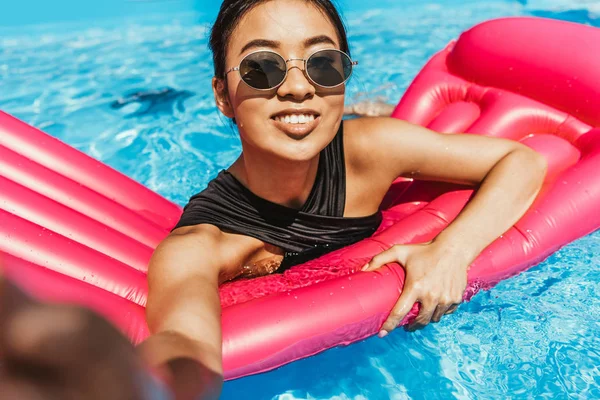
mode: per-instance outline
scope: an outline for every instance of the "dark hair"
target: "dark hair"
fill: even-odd
[[[241,19],[245,15],[255,7],[263,3],[276,0],[224,0],[221,6],[219,13],[211,31],[209,46],[213,54],[215,76],[219,78],[223,78],[225,73],[225,62],[227,47],[232,34]],[[346,29],[338,11],[331,0],[304,0],[305,2],[313,5],[323,12],[330,20],[336,29],[341,50],[350,55],[348,44]]]

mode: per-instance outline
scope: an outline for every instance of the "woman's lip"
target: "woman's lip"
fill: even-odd
[[[275,119],[271,119],[272,123],[280,130],[290,137],[296,139],[301,139],[309,134],[316,128],[320,121],[320,117],[316,117],[314,120],[307,123],[299,124],[290,124],[279,121]]]

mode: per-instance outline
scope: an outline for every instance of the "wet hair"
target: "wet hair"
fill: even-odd
[[[224,79],[226,54],[228,45],[233,32],[242,18],[255,7],[263,3],[277,0],[224,0],[221,6],[219,13],[211,31],[209,46],[213,54],[214,69],[215,77]],[[332,0],[303,0],[305,3],[313,5],[327,16],[336,29],[340,45],[340,49],[350,55],[348,44],[346,29],[340,15],[335,6]]]

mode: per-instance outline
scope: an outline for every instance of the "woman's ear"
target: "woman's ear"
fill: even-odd
[[[229,97],[227,91],[227,87],[224,80],[213,76],[212,83],[213,93],[215,98],[216,104],[218,108],[226,117],[230,118],[234,118],[233,108],[229,100]]]

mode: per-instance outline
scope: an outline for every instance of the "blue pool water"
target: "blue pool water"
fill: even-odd
[[[181,204],[236,158],[241,148],[235,132],[214,106],[210,84],[212,67],[206,41],[209,24],[215,17],[219,2],[180,1],[130,2],[111,0],[95,3],[60,0],[50,3],[28,0],[11,5],[0,17],[0,108],[95,157]],[[223,399],[348,399],[549,398],[600,398],[600,233],[596,232],[564,248],[542,264],[483,293],[440,322],[416,333],[396,332],[384,339],[373,338],[348,347],[334,349],[272,372],[226,383]],[[532,15],[568,20],[600,26],[600,8],[596,1],[579,1],[575,8],[567,0],[535,1],[382,0],[367,6],[365,1],[347,0],[342,2],[350,34],[351,51],[360,64],[348,88],[348,102],[373,98],[395,103],[430,56],[462,31],[483,20],[501,16]],[[113,109],[112,102],[134,91],[160,90],[169,87],[175,90],[153,96],[152,101]],[[64,4],[64,13],[55,6]]]

